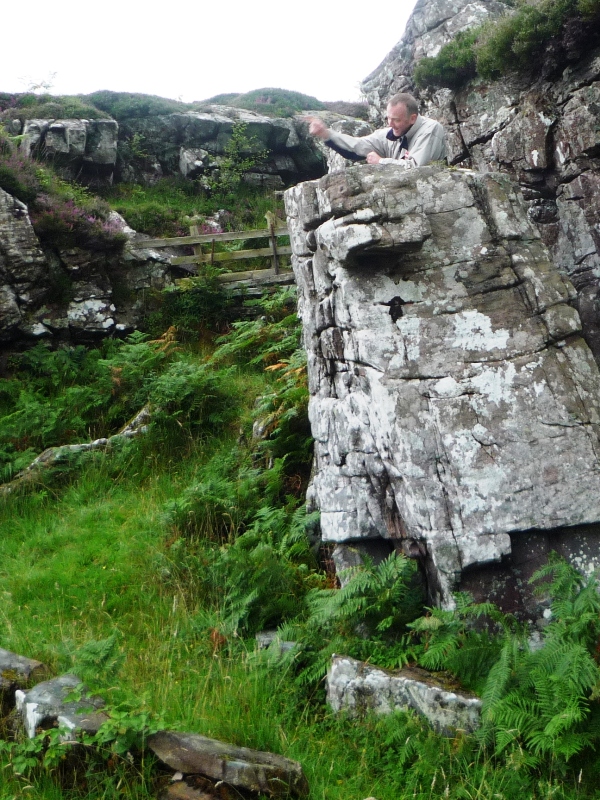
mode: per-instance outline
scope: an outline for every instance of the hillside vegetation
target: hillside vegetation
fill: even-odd
[[[126,340],[109,339],[97,348],[40,345],[10,356],[0,383],[0,531],[0,646],[44,661],[54,672],[73,671],[108,700],[111,722],[74,771],[65,760],[66,748],[52,735],[25,742],[4,729],[0,749],[0,800],[29,797],[58,800],[156,797],[161,779],[140,747],[146,734],[162,726],[200,733],[300,760],[309,782],[312,800],[493,799],[597,798],[600,731],[600,599],[597,582],[555,559],[536,578],[550,605],[550,620],[538,637],[544,647],[532,647],[527,626],[489,604],[477,605],[461,594],[454,612],[426,609],[415,563],[399,556],[347,572],[343,589],[329,569],[328,551],[318,545],[318,514],[308,513],[304,503],[312,452],[307,415],[308,389],[294,289],[281,290],[245,304],[244,317],[233,321],[220,314],[228,301],[208,275],[166,296],[160,312]],[[481,731],[474,735],[439,736],[411,713],[355,720],[331,715],[324,701],[323,678],[334,651],[392,668],[411,662],[446,672],[445,678],[482,694],[484,706]],[[146,433],[107,448],[72,455],[39,472],[35,482],[8,492],[6,486],[43,448],[111,435],[144,406],[152,418]],[[254,634],[268,628],[297,643],[290,651],[258,650]],[[244,197],[233,192],[220,196],[234,219]],[[176,202],[165,183],[152,201],[165,206]],[[247,226],[261,224],[250,215],[259,202],[245,207]]]
[[[494,80],[512,72],[537,72],[544,63],[543,55],[549,51],[549,60],[556,59],[558,68],[568,60],[565,50],[570,49],[578,53],[582,48],[589,47],[598,42],[600,15],[600,0],[541,0],[537,2],[521,0],[511,13],[472,29],[460,33],[434,57],[421,59],[415,68],[414,79],[419,88],[437,88],[444,87],[456,89],[478,76],[486,80]]]
[[[289,117],[304,110],[328,110],[366,119],[366,103],[329,102],[325,103],[312,96],[279,88],[263,88],[240,94],[236,93],[220,94],[207,99],[188,103],[177,100],[139,93],[119,92],[104,90],[85,95],[65,96],[31,92],[19,93],[0,92],[0,122],[18,119],[22,121],[29,119],[60,119],[75,118],[92,119],[111,118],[117,121],[191,111],[207,111],[210,105],[225,105],[252,111],[264,116]]]

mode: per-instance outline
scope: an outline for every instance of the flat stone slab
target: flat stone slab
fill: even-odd
[[[232,745],[196,734],[167,731],[160,731],[149,738],[148,745],[158,758],[169,767],[186,775],[201,774],[240,788],[265,794],[275,797],[283,797],[291,794],[301,795],[308,793],[308,785],[301,766],[298,762],[275,754]]]
[[[382,714],[411,709],[424,716],[437,732],[451,736],[458,730],[470,733],[479,727],[481,700],[473,695],[450,691],[425,670],[408,668],[395,671],[380,669],[348,657],[334,656],[327,677],[327,701],[335,712],[344,711],[355,717],[368,711]]]
[[[83,683],[76,675],[66,674],[38,684],[28,691],[16,690],[15,695],[17,710],[21,715],[28,737],[33,738],[38,728],[49,728],[63,720],[64,725],[71,730],[77,729],[95,732],[99,726],[96,712],[104,705],[104,701],[98,697],[84,696],[83,700],[69,701],[65,699]]]
[[[0,692],[13,690],[22,686],[32,679],[42,674],[46,671],[46,667],[42,662],[19,655],[7,650],[0,648]]]

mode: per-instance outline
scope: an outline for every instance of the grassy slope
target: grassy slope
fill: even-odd
[[[117,682],[111,681],[102,692],[113,702],[129,699],[162,716],[166,726],[201,733],[251,747],[278,752],[301,761],[311,785],[311,798],[338,800],[374,796],[381,800],[452,798],[530,798],[593,797],[569,778],[545,774],[532,779],[518,762],[511,768],[484,757],[471,739],[444,739],[405,715],[361,722],[333,718],[324,707],[320,692],[312,696],[300,690],[286,670],[263,670],[256,661],[253,641],[231,637],[216,648],[210,632],[220,624],[219,606],[206,604],[181,571],[171,569],[178,533],[164,518],[165,504],[204,472],[207,462],[230,458],[239,425],[246,426],[255,397],[267,388],[267,377],[253,371],[234,380],[232,391],[243,400],[238,416],[219,437],[198,438],[184,450],[171,448],[168,442],[137,443],[127,452],[90,457],[78,474],[26,496],[9,498],[0,508],[0,575],[3,601],[0,607],[0,645],[44,661],[56,671],[70,669],[72,651],[91,639],[101,639],[118,630],[125,661]],[[59,791],[43,774],[20,780],[7,774],[0,789],[0,800],[31,796],[45,800],[76,796],[66,787]],[[118,788],[104,778],[88,783],[82,795],[92,800],[116,797],[147,798],[154,788],[132,775]]]

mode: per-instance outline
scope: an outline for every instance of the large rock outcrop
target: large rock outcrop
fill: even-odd
[[[451,590],[466,587],[513,610],[532,610],[525,580],[553,548],[586,569],[600,562],[600,372],[582,335],[573,286],[555,267],[511,180],[498,174],[430,167],[408,171],[398,167],[358,166],[289,189],[285,196],[308,360],[311,422],[315,441],[315,471],[311,500],[320,509],[323,540],[341,545],[370,543],[398,548],[420,560],[426,572],[431,600],[451,604]]]
[[[120,126],[118,180],[151,182],[165,175],[180,174],[189,179],[211,179],[220,166],[235,125],[244,125],[244,135],[240,154],[246,158],[262,151],[268,151],[266,159],[258,161],[245,177],[248,182],[277,189],[298,181],[321,176],[324,171],[324,158],[311,137],[307,135],[306,126],[300,119],[276,118],[266,117],[251,111],[215,105],[202,112],[186,112],[123,120]]]
[[[180,175],[186,178],[212,180],[220,167],[235,126],[243,123],[245,132],[239,155],[244,158],[266,151],[267,157],[258,161],[244,178],[249,183],[279,190],[298,181],[321,176],[325,170],[325,156],[313,138],[307,134],[307,127],[300,116],[292,119],[266,117],[251,111],[214,105],[201,112],[186,112],[123,119],[120,124],[111,119],[38,119],[5,121],[4,125],[11,134],[22,136],[20,150],[28,156],[35,155],[52,161],[68,177],[92,184],[110,184],[114,180],[150,184],[166,176]],[[342,123],[351,119],[331,112],[327,117]]]
[[[421,100],[424,112],[443,123],[448,133],[450,163],[485,171],[506,172],[521,187],[532,221],[536,224],[558,268],[571,279],[577,291],[576,305],[582,319],[584,336],[600,362],[600,234],[598,226],[600,183],[600,46],[600,33],[582,20],[572,19],[532,67],[530,74],[505,76],[494,83],[476,79],[461,90],[420,91],[413,84],[414,65],[424,56],[433,56],[458,32],[502,13],[513,13],[496,0],[480,0],[476,3],[441,0],[419,0],[399,43],[362,85],[374,118],[379,117],[389,96],[399,90],[415,91]]]
[[[23,122],[18,119],[3,123],[10,134],[22,136],[20,147],[21,152],[28,156],[42,156],[53,163],[62,170],[65,175],[83,182],[102,184],[111,183],[117,158],[118,123],[111,119],[30,119]]]

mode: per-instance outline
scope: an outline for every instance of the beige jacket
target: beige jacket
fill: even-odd
[[[363,137],[355,137],[328,129],[326,144],[343,156],[352,160],[363,160],[369,152],[374,151],[381,157],[381,164],[399,163],[408,168],[427,165],[433,161],[443,160],[446,156],[446,147],[445,132],[441,124],[434,120],[418,115],[417,119],[405,136],[398,139],[394,138],[391,128],[380,129]]]

